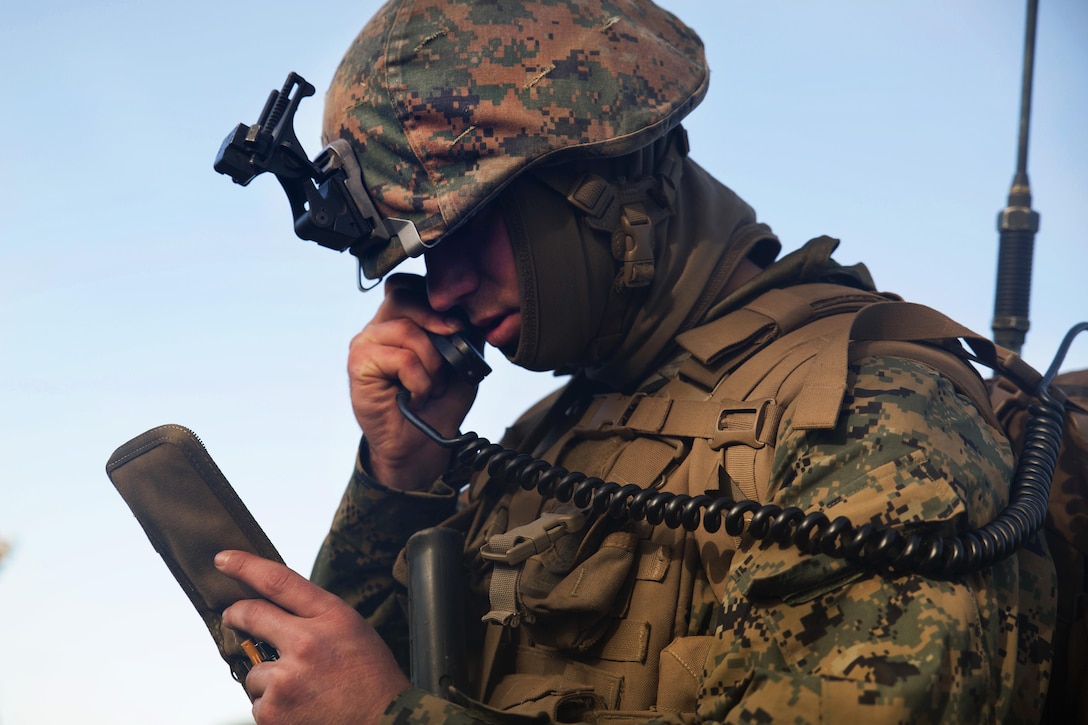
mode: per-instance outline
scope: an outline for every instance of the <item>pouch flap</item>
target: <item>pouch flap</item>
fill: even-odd
[[[243,683],[251,658],[242,647],[243,636],[221,626],[221,611],[237,600],[261,597],[248,587],[218,572],[212,562],[216,553],[225,549],[243,550],[282,563],[281,557],[192,431],[179,425],[165,425],[147,431],[119,447],[105,465],[108,476],[139,522],[153,546],[160,555],[204,621],[235,678]]]

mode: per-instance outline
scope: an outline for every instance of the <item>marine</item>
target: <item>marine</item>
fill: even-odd
[[[765,722],[1039,722],[1048,691],[1056,581],[1053,561],[1041,534],[992,567],[922,571],[841,553],[848,545],[819,523],[799,535],[799,518],[814,511],[909,540],[963,533],[989,523],[1008,501],[1013,455],[974,369],[946,347],[862,337],[860,331],[926,312],[876,288],[865,267],[834,262],[835,240],[820,236],[790,253],[748,204],[693,161],[681,122],[705,94],[710,79],[697,33],[649,2],[474,2],[393,0],[375,15],[349,49],[325,97],[324,142],[347,141],[359,160],[366,189],[381,216],[415,227],[420,244],[378,238],[360,254],[365,276],[386,281],[376,317],[353,339],[348,364],[353,410],[363,432],[355,470],[308,582],[279,565],[237,552],[221,553],[216,564],[266,597],[227,608],[222,622],[273,644],[281,657],[254,666],[246,681],[257,722]],[[395,398],[407,390],[410,408],[445,436],[457,432],[476,390],[452,375],[426,333],[462,332],[527,368],[569,374],[569,383],[510,425],[501,446],[613,486],[604,511],[540,474],[530,485],[435,445],[402,416]],[[449,693],[426,693],[407,682],[404,544],[412,533],[439,524],[463,532],[468,682]],[[724,524],[685,526],[698,498],[704,515],[714,500],[737,502]],[[409,255],[424,256],[426,277],[392,273]],[[682,502],[653,514],[654,491]]]

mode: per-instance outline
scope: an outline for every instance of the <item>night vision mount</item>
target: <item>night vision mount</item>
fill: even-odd
[[[349,143],[342,139],[334,140],[311,162],[298,140],[293,126],[295,113],[302,99],[315,93],[314,86],[292,71],[280,91],[272,91],[256,123],[248,126],[240,123],[225,139],[216,157],[214,168],[217,172],[230,176],[235,183],[246,186],[257,176],[266,171],[274,174],[288,196],[297,237],[340,252],[347,250],[359,260],[359,285],[362,290],[362,258],[365,250],[397,238],[409,256],[419,256],[426,249],[413,223],[404,219],[384,218],[377,211],[365,186],[361,168]]]

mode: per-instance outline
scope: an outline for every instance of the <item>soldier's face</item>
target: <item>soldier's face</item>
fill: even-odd
[[[493,208],[484,210],[463,229],[425,253],[427,292],[430,305],[439,312],[457,311],[463,314],[473,326],[482,330],[486,341],[498,349],[512,349],[516,347],[521,328],[520,300],[513,251],[502,214]]]

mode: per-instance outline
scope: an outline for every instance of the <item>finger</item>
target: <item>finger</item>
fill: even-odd
[[[349,355],[353,353],[364,355],[370,351],[371,346],[379,346],[404,349],[413,352],[428,372],[434,374],[441,370],[443,363],[443,358],[431,341],[426,331],[413,321],[403,318],[369,325],[352,339],[349,349]]]
[[[261,662],[251,667],[245,678],[244,688],[252,703],[256,704],[259,699],[263,697],[268,687],[268,679],[267,675],[271,666],[272,662]]]
[[[226,608],[221,615],[222,625],[249,638],[263,641],[280,651],[284,643],[278,633],[283,633],[290,624],[289,618],[299,619],[272,602],[264,599],[247,599],[237,601]]]
[[[401,320],[369,326],[353,340],[349,349],[348,364],[349,380],[353,383],[367,384],[378,380],[384,385],[396,380],[412,394],[412,399],[415,403],[444,393],[448,373],[444,359],[424,332],[412,322]]]
[[[399,274],[390,277],[385,284],[385,300],[374,319],[381,320],[389,320],[404,317],[412,320],[422,327],[437,333],[447,335],[465,328],[465,322],[459,315],[448,312],[438,312],[431,307],[427,296],[425,279],[417,275]]]
[[[414,290],[420,292],[425,292],[426,286],[425,277],[417,274],[398,272],[387,276],[384,287],[386,294],[394,290]]]
[[[218,553],[214,560],[216,568],[226,575],[249,586],[262,596],[286,611],[302,617],[315,617],[326,611],[329,605],[329,598],[335,597],[284,565],[247,552],[235,550],[226,550]],[[249,603],[241,611],[247,612],[255,608],[266,617],[271,613],[264,607],[255,606],[263,603],[255,600],[243,600]],[[243,621],[240,628],[255,636],[263,637],[264,633],[248,629]]]

